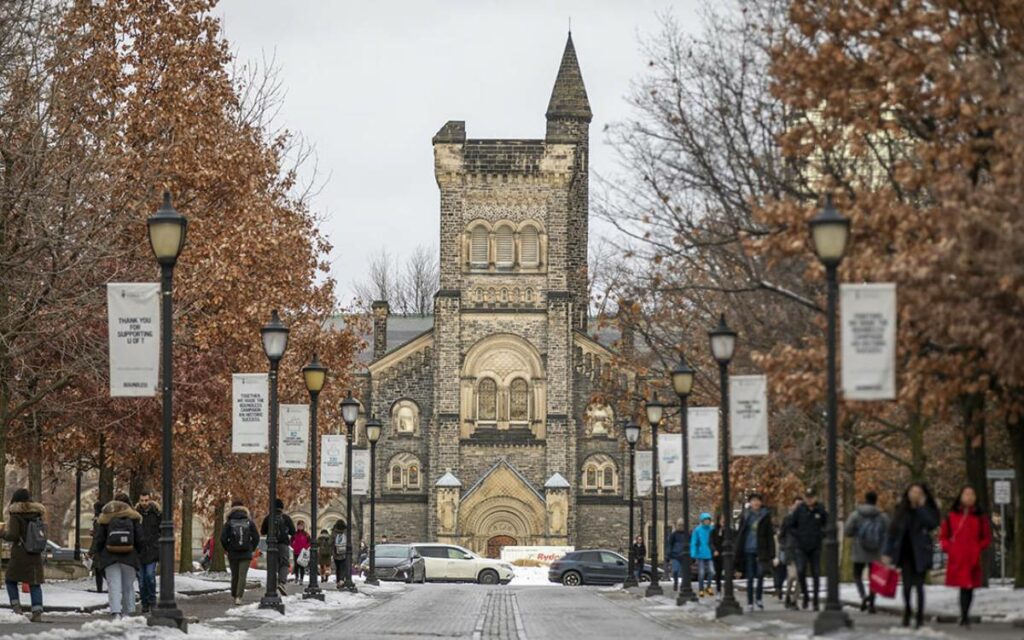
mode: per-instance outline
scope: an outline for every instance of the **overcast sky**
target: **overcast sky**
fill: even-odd
[[[644,71],[646,60],[640,52],[639,39],[659,30],[658,15],[670,9],[681,24],[697,28],[700,0],[478,0],[336,1],[223,0],[219,8],[226,35],[240,61],[274,57],[286,95],[277,124],[299,133],[316,146],[317,168],[324,186],[312,204],[324,218],[322,228],[333,244],[332,275],[338,280],[341,302],[351,299],[351,283],[364,277],[366,259],[384,246],[400,255],[423,243],[436,248],[439,229],[438,191],[434,181],[431,137],[448,120],[465,120],[469,138],[542,138],[546,129],[544,116],[571,18],[573,38],[594,116],[591,128],[592,170],[606,175],[614,170],[615,154],[604,144],[603,127],[630,114],[624,99],[631,81]]]

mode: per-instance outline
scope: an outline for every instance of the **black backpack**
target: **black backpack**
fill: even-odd
[[[863,517],[857,529],[857,538],[865,551],[872,552],[880,551],[883,545],[886,533],[885,523],[881,515],[877,514],[870,517]]]
[[[125,518],[115,518],[109,523],[105,547],[108,552],[115,554],[128,554],[135,550],[135,538],[134,523],[131,519]]]
[[[256,547],[255,542],[252,537],[252,529],[248,520],[235,519],[228,521],[228,540],[227,551],[236,553],[251,552]]]
[[[33,555],[38,555],[43,553],[47,547],[47,533],[45,524],[40,517],[38,517],[27,520],[24,535],[21,541],[22,546],[26,553]]]
[[[347,557],[347,539],[345,533],[336,533],[334,536],[334,556],[337,558],[343,558]]]
[[[274,520],[273,520],[276,542],[279,544],[289,544],[291,536],[289,535],[285,518],[283,514],[278,513],[273,516]]]

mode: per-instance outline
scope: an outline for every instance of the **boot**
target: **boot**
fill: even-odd
[[[868,600],[868,611],[871,615],[876,613],[875,602],[875,594],[872,594]]]
[[[23,613],[22,608],[20,604],[20,602],[11,602],[11,608],[13,613],[20,615]]]
[[[679,579],[675,578],[673,580],[673,591],[678,591],[678,580]]]
[[[36,623],[42,622],[42,617],[43,611],[41,607],[39,608],[33,608],[31,614],[30,618],[31,622]]]

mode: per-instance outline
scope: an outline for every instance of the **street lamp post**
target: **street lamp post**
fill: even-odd
[[[682,442],[682,508],[685,532],[689,539],[689,517],[690,513],[688,479],[688,396],[692,390],[695,372],[687,363],[684,356],[680,353],[680,360],[671,373],[672,384],[680,402],[680,426]],[[690,568],[690,548],[688,543],[684,544],[682,560],[682,583],[677,598],[677,605],[683,605],[689,602],[697,602],[697,596],[692,590]]]
[[[285,609],[279,590],[278,573],[281,560],[277,540],[276,519],[278,457],[278,431],[279,427],[278,402],[278,368],[287,346],[290,329],[284,325],[276,309],[272,311],[270,321],[261,328],[261,335],[264,351],[270,363],[269,380],[269,468],[267,534],[267,568],[266,591],[259,604],[259,609],[273,609],[283,614]]]
[[[827,581],[826,605],[814,621],[814,635],[820,635],[852,626],[852,621],[843,610],[839,598],[839,560],[836,521],[838,504],[837,497],[837,384],[836,361],[836,323],[838,288],[838,267],[844,256],[850,232],[850,220],[836,211],[829,194],[824,209],[810,222],[812,237],[816,253],[826,269],[827,291],[827,392],[826,403],[827,425],[827,454],[828,510],[824,547]]]
[[[173,431],[173,364],[172,360],[173,330],[172,284],[174,267],[186,241],[187,220],[172,207],[170,192],[164,191],[163,203],[156,213],[146,220],[151,247],[161,270],[161,347],[162,389],[162,496],[163,506],[159,531],[160,590],[159,598],[148,619],[149,626],[167,626],[187,631],[187,622],[175,602],[174,579],[173,467],[172,463]]]
[[[631,420],[623,426],[629,450],[629,461],[630,465],[629,482],[629,540],[627,545],[628,555],[628,574],[622,587],[627,588],[638,586],[636,575],[635,559],[631,549],[634,539],[634,504],[635,482],[635,449],[640,433],[640,427]]]
[[[709,332],[711,351],[719,366],[720,390],[720,444],[722,475],[722,505],[724,533],[722,557],[723,565],[724,594],[716,609],[716,618],[742,613],[741,608],[735,597],[733,581],[735,569],[735,555],[732,520],[730,488],[730,472],[729,449],[730,445],[729,420],[728,366],[733,357],[737,337],[737,333],[728,327],[722,313],[718,326]]]
[[[354,530],[352,523],[352,460],[353,432],[358,418],[359,404],[353,397],[350,390],[348,394],[341,404],[342,417],[346,427],[346,537],[346,554],[344,583],[342,589],[352,592],[357,592],[356,586],[352,580],[352,538]]]
[[[315,352],[310,362],[302,370],[306,386],[310,396],[310,483],[312,535],[310,553],[310,563],[317,562],[318,554],[318,468],[318,442],[319,438],[317,417],[318,409],[318,397],[325,384],[327,375],[327,368],[319,362]],[[310,571],[309,582],[303,594],[303,599],[318,599],[322,601],[326,598],[318,583],[319,570]]]
[[[368,551],[369,566],[367,575],[365,579],[365,584],[376,586],[380,583],[375,574],[375,547],[376,543],[375,534],[375,479],[376,475],[375,454],[376,446],[381,434],[382,426],[379,420],[374,416],[366,423],[366,430],[367,438],[370,444],[370,526],[369,533],[370,541]]]
[[[651,520],[653,533],[650,539],[652,572],[651,580],[645,592],[646,597],[660,595],[664,592],[660,586],[659,576],[658,539],[658,528],[657,489],[660,482],[658,464],[658,427],[663,417],[664,411],[664,405],[659,402],[656,393],[652,400],[645,403],[646,415],[652,431],[652,511]]]

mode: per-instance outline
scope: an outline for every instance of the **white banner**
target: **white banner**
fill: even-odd
[[[667,487],[680,486],[682,482],[682,438],[681,434],[658,434],[658,459],[660,486]]]
[[[308,455],[310,420],[309,405],[301,404],[282,404],[279,408],[279,468],[284,469],[306,469],[308,462]]]
[[[321,436],[321,455],[320,486],[331,488],[340,488],[344,486],[345,472],[345,458],[346,436],[338,434]]]
[[[689,472],[719,472],[719,411],[717,407],[696,407],[688,409],[688,434]]]
[[[731,451],[733,456],[768,455],[768,447],[767,378],[763,375],[748,375],[744,376],[731,376],[730,381],[730,423]]]
[[[873,283],[869,284],[841,284],[840,291],[841,322],[840,327],[842,379],[842,390],[845,400],[891,400],[896,398],[896,331],[897,316],[896,283]]]
[[[635,456],[636,492],[638,496],[645,496],[650,494],[653,486],[653,456],[649,449],[644,451],[636,451]]]
[[[156,283],[108,283],[107,288],[110,391],[112,397],[138,397],[155,396],[158,392],[160,349],[160,285]]]
[[[232,433],[232,453],[267,453],[268,445],[269,411],[268,406],[268,374],[263,373],[255,374],[232,374],[232,400],[233,410]]]
[[[369,495],[370,473],[370,453],[368,449],[357,449],[353,448],[352,455],[352,491],[353,495]]]

